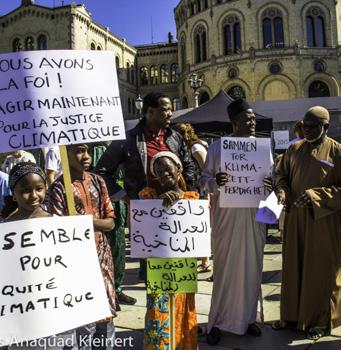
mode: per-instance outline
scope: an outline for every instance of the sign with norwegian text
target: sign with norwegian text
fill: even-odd
[[[270,175],[272,163],[271,146],[270,139],[266,138],[247,138],[227,137],[221,139],[221,171],[227,173],[228,177],[228,181],[225,186],[221,187],[220,192],[220,207],[245,208],[258,208],[260,200],[264,200],[267,196],[268,192],[263,183],[264,177]]]

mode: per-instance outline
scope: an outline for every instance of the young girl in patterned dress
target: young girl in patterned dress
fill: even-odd
[[[84,215],[88,214],[93,216],[96,246],[109,304],[113,316],[115,316],[115,300],[114,271],[111,253],[107,235],[114,227],[114,213],[104,180],[98,175],[85,171],[91,166],[91,157],[89,148],[85,143],[76,145],[68,146],[67,150],[73,191],[76,209],[79,214]],[[96,336],[96,338],[101,338],[105,346],[100,349],[113,349],[114,341],[114,329],[112,318],[104,320],[101,320],[93,324],[88,325],[77,330],[77,336],[86,335]],[[52,185],[49,190],[49,211],[60,216],[68,215],[65,190],[63,179],[59,177]],[[90,347],[81,347],[82,350],[92,348]]]

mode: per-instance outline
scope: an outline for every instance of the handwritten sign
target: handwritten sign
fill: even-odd
[[[256,221],[265,223],[270,224],[275,224],[277,223],[279,219],[284,206],[280,204],[278,204],[278,200],[276,195],[275,192],[271,192],[271,194],[267,197],[265,201],[260,201],[259,208],[256,215]]]
[[[124,126],[114,57],[111,52],[99,51],[53,50],[49,51],[34,51],[0,55],[0,147],[3,153],[20,149],[32,149],[47,146],[65,145],[90,142],[106,141],[125,138]]]
[[[272,131],[272,137],[274,141],[274,148],[277,149],[287,149],[289,146],[289,131],[287,130],[284,130],[280,131]]]
[[[243,207],[247,208],[258,207],[260,200],[265,199],[268,193],[267,189],[264,187],[263,180],[265,176],[269,176],[271,170],[272,160],[270,143],[270,139],[244,138],[228,137],[221,140],[221,171],[228,173],[228,183],[220,191],[220,207]]]
[[[94,240],[92,216],[70,216],[32,219],[1,224],[0,247],[0,266],[2,266],[0,277],[0,344],[5,345],[10,344],[14,338],[18,342],[31,340],[48,336],[81,326],[111,316]]]
[[[210,231],[209,210],[207,200],[180,200],[173,206],[169,208],[162,207],[162,200],[133,200],[131,203],[131,210],[130,214],[131,222],[131,247],[132,257],[140,258],[151,257],[175,258],[211,256],[210,239]]]
[[[196,258],[173,259],[153,258],[149,258],[147,261],[147,293],[150,294],[156,292],[181,293],[197,293],[197,262]]]

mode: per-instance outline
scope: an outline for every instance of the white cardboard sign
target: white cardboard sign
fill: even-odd
[[[92,216],[70,216],[32,219],[1,224],[0,247],[0,264],[1,268],[0,281],[0,345],[6,345],[15,342],[27,341],[52,335],[90,323],[111,316],[103,279],[99,264],[94,237]]]
[[[47,51],[31,51],[0,55],[0,147],[2,152],[8,152],[20,149],[32,149],[41,147],[113,140],[125,138],[125,134],[114,55],[110,52],[101,51],[49,50]]]
[[[153,257],[164,258],[172,258],[195,257],[210,256],[211,252],[210,241],[210,224],[208,200],[181,200],[169,208],[162,207],[162,200],[134,200],[129,203],[131,203],[130,215],[131,223],[131,245],[132,257],[139,258]]]
[[[274,140],[275,145],[275,149],[287,149],[289,146],[289,131],[287,130],[284,130],[280,131],[272,131],[272,136]]]
[[[227,137],[221,139],[221,171],[228,174],[228,183],[220,189],[220,207],[245,208],[258,208],[260,200],[264,200],[267,197],[268,193],[263,183],[264,177],[270,175],[272,163],[270,140],[269,138],[247,138]]]

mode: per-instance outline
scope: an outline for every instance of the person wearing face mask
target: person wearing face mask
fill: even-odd
[[[283,204],[287,207],[284,227],[283,248],[283,264],[280,317],[280,321],[276,321],[273,325],[274,330],[282,329],[290,326],[308,332],[308,338],[317,339],[329,333],[331,329],[341,325],[341,228],[341,145],[327,136],[330,116],[328,111],[324,107],[316,106],[309,109],[304,116],[302,127],[304,139],[292,144],[286,152],[276,169],[276,191],[279,203]]]

